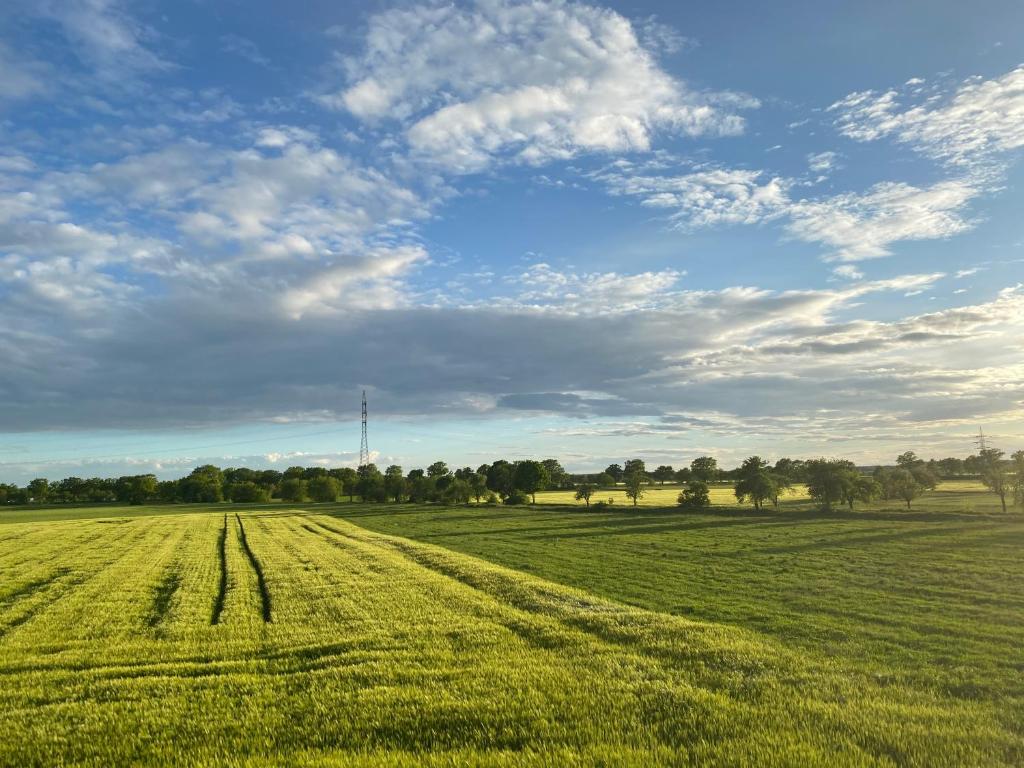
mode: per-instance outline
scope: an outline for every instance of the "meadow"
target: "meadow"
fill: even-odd
[[[4,765],[499,765],[1018,765],[1024,762],[1024,621],[1023,519],[994,514],[981,494],[961,489],[921,501],[920,509],[816,513],[797,499],[763,513],[724,504],[697,515],[671,509],[614,507],[600,512],[554,505],[524,508],[385,505],[238,506],[68,509],[0,513],[0,763]]]

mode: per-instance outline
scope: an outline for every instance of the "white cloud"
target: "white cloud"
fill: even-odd
[[[155,33],[124,11],[118,0],[44,0],[33,7],[33,11],[56,21],[80,58],[90,66],[98,77],[112,84],[124,84],[124,80],[138,74],[169,69],[171,65],[150,49],[148,43],[156,37]]]
[[[992,79],[973,78],[962,83],[949,98],[934,96],[919,104],[903,106],[899,92],[892,90],[880,94],[874,91],[865,91],[851,94],[828,108],[837,115],[836,124],[842,134],[858,141],[870,141],[889,136],[926,154],[958,165],[970,165],[985,161],[995,154],[1018,149],[1024,146],[1024,65]],[[910,81],[909,85],[919,85],[921,81]]]
[[[941,181],[925,189],[894,182],[878,184],[864,192],[794,200],[789,192],[797,187],[797,180],[767,176],[763,171],[734,169],[705,170],[679,175],[646,173],[625,162],[593,176],[605,183],[613,194],[637,197],[646,206],[670,210],[669,219],[683,230],[719,225],[752,224],[782,219],[786,232],[795,239],[827,246],[827,260],[854,261],[891,255],[892,244],[904,241],[942,239],[972,229],[973,223],[964,216],[968,204],[983,191],[970,180]]]
[[[861,279],[864,277],[864,273],[851,264],[844,264],[834,268],[832,273],[836,276],[844,279],[855,280]]]
[[[680,226],[688,229],[725,224],[752,224],[778,217],[784,213],[789,203],[787,191],[793,182],[776,177],[765,179],[763,171],[732,169],[715,169],[699,171],[678,176],[635,173],[629,165],[625,170],[619,167],[596,176],[606,183],[613,194],[638,197],[646,207],[672,209],[670,218]]]
[[[649,149],[654,132],[682,135],[728,135],[742,132],[743,122],[733,111],[757,105],[752,99],[731,94],[699,94],[664,72],[640,43],[630,22],[615,12],[581,4],[523,2],[519,0],[478,1],[466,6],[418,6],[379,13],[370,19],[365,54],[347,61],[348,86],[321,99],[325,105],[346,109],[365,121],[398,120],[407,128],[406,137],[413,154],[459,172],[483,169],[498,154],[523,162],[540,163],[584,151],[617,152]]]
[[[787,230],[793,236],[803,241],[821,243],[833,249],[828,256],[829,260],[856,261],[890,255],[892,243],[917,240],[943,239],[970,229],[973,224],[962,216],[965,207],[981,191],[964,181],[944,181],[923,189],[906,184],[890,182],[876,185],[863,194],[849,193],[822,199],[796,202],[789,208]]]
[[[811,153],[807,155],[808,166],[811,171],[820,174],[826,174],[837,168],[839,156],[835,151],[824,151],[817,153]]]

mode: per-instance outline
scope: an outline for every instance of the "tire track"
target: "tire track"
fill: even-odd
[[[220,577],[218,591],[215,598],[210,621],[211,625],[216,625],[220,623],[220,618],[223,611],[226,597],[228,577],[226,554],[227,522],[227,515],[225,514],[221,531],[218,540],[218,546],[220,569]]]
[[[256,575],[258,587],[261,599],[262,616],[265,623],[272,623],[271,602],[271,598],[266,583],[264,574],[261,563],[256,557],[249,545],[246,537],[245,530],[239,515],[236,513],[236,519],[238,523],[239,533],[239,541]]]

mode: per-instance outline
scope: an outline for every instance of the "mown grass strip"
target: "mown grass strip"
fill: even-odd
[[[215,599],[210,624],[215,625],[219,624],[221,615],[223,611],[226,597],[228,577],[226,553],[227,521],[227,516],[225,513],[221,531],[218,540],[218,546],[220,569],[220,577],[218,591]]]
[[[238,514],[236,512],[236,518],[239,528],[239,540],[244,551],[252,566],[257,578],[258,589],[260,593],[262,610],[262,615],[264,622],[269,623],[272,621],[271,609],[271,598],[267,587],[263,570],[261,564],[254,554],[249,545],[246,536],[243,524]]]

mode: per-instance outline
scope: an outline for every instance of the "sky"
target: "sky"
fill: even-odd
[[[498,458],[559,458],[569,470],[590,471],[634,457],[678,467],[705,453],[729,467],[747,456],[842,456],[864,464],[890,461],[905,449],[933,457],[969,455],[979,429],[1007,452],[1024,446],[1024,11],[1020,0],[871,2],[455,2],[7,0],[0,11],[0,481],[147,473],[176,478],[200,463],[282,469],[294,465],[353,466],[359,458],[361,392],[368,393],[370,449],[377,464],[474,466]]]

